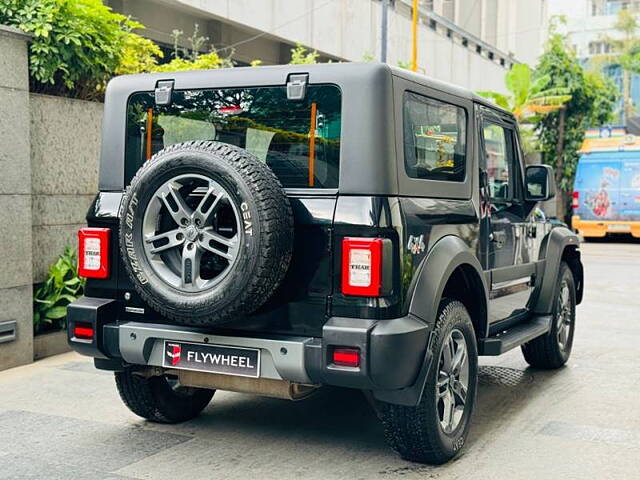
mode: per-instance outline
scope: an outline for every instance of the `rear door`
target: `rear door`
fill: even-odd
[[[292,98],[287,85],[177,90],[173,90],[169,104],[157,105],[155,92],[140,92],[132,94],[127,104],[126,184],[144,162],[149,160],[157,151],[176,143],[201,140],[227,143],[244,149],[268,165],[278,178],[290,199],[294,220],[294,250],[290,268],[282,284],[271,299],[258,311],[231,326],[235,329],[318,336],[326,319],[327,303],[332,288],[331,233],[338,188],[342,118],[342,95],[339,87],[331,84],[307,84],[303,98]]]

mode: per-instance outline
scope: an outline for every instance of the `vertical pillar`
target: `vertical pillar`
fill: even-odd
[[[33,358],[32,285],[32,214],[30,150],[30,137],[28,61],[27,51],[29,36],[14,28],[0,25],[0,173],[0,263],[0,370],[32,362]]]

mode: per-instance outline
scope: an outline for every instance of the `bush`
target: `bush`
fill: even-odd
[[[107,82],[119,69],[123,73],[154,61],[153,56],[160,52],[155,44],[132,33],[132,29],[143,28],[141,24],[119,14],[114,13],[99,0],[0,0],[0,23],[14,26],[33,35],[30,47],[29,65],[32,91],[90,99],[100,98]],[[126,64],[122,62],[126,55]]]
[[[318,59],[321,55],[315,50],[311,51],[307,50],[302,44],[298,43],[295,47],[291,49],[291,57],[290,64],[314,64],[318,63]]]
[[[85,280],[78,276],[76,254],[71,248],[66,247],[63,253],[54,264],[50,266],[47,280],[35,288],[33,308],[34,333],[41,333],[49,331],[62,329],[66,327],[66,320],[67,306],[83,294],[85,284]]]

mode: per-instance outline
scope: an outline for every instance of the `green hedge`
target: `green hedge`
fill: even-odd
[[[34,36],[30,45],[29,65],[32,91],[90,99],[100,98],[107,81],[115,74],[128,65],[133,70],[153,59],[154,55],[159,53],[158,47],[150,41],[130,32],[136,28],[144,28],[141,24],[114,12],[99,0],[0,0],[0,24],[12,25]]]

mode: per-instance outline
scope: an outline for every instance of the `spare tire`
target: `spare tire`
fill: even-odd
[[[293,242],[293,215],[288,199],[274,173],[256,157],[241,148],[218,142],[199,141],[171,145],[156,154],[139,169],[123,197],[120,213],[120,250],[126,270],[142,299],[159,314],[180,324],[206,326],[221,324],[255,311],[271,296],[284,277],[291,259]]]

